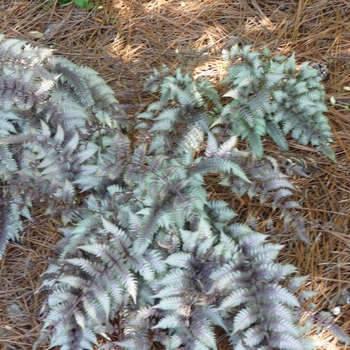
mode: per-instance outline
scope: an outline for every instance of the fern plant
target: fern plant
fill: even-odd
[[[254,127],[248,128],[239,113],[228,117],[233,103],[224,104],[214,86],[206,80],[199,82],[178,70],[171,76],[166,68],[162,73],[155,71],[144,86],[160,96],[135,121],[138,133],[148,133],[149,138],[130,141],[126,119],[119,110],[112,92],[98,75],[90,69],[77,66],[45,49],[33,48],[21,41],[9,38],[0,45],[1,93],[0,119],[3,126],[0,142],[2,155],[0,180],[3,198],[11,203],[9,207],[2,206],[3,225],[6,229],[1,232],[2,253],[8,239],[14,239],[22,227],[21,217],[30,218],[31,207],[47,206],[46,213],[62,219],[62,238],[56,247],[58,257],[44,274],[41,291],[46,291],[47,301],[42,310],[44,321],[41,335],[33,349],[38,349],[45,340],[62,349],[94,349],[100,335],[109,342],[99,348],[152,349],[152,342],[159,342],[167,349],[217,349],[214,326],[226,330],[233,349],[313,349],[316,343],[305,337],[306,329],[298,325],[302,303],[310,294],[295,297],[294,292],[304,279],[297,276],[296,267],[275,263],[282,246],[268,241],[268,236],[258,232],[254,225],[248,225],[224,201],[212,199],[207,190],[208,176],[216,174],[217,182],[237,196],[249,195],[260,199],[262,205],[269,201],[274,209],[280,210],[286,230],[296,231],[304,240],[308,240],[303,221],[297,210],[298,204],[290,198],[295,190],[274,158],[263,155],[257,140],[264,134]],[[240,150],[236,148],[237,136],[248,137],[252,149]],[[269,114],[263,118],[254,116],[254,124],[266,127],[276,114]],[[325,150],[330,139],[321,132],[315,123],[313,131],[321,135],[321,150]],[[238,72],[230,68],[228,81]],[[242,133],[235,126],[241,124],[247,128]],[[245,99],[255,99],[251,91]],[[274,90],[269,84],[265,92]],[[324,120],[322,130],[328,130]],[[266,98],[270,105],[274,100]]]
[[[233,99],[231,103],[226,104],[217,123],[223,122],[229,124],[232,131],[237,135],[247,139],[251,148],[257,156],[261,156],[263,152],[262,137],[266,134],[270,135],[274,141],[281,149],[288,150],[288,146],[285,135],[291,133],[291,137],[295,139],[300,144],[305,145],[310,144],[317,147],[320,151],[331,159],[335,160],[334,153],[328,144],[332,141],[331,127],[323,113],[327,111],[324,101],[325,95],[324,88],[321,82],[322,78],[316,69],[309,67],[308,62],[304,63],[297,70],[294,54],[289,58],[282,56],[271,57],[270,51],[265,48],[263,53],[251,52],[250,46],[246,46],[242,49],[235,45],[230,51],[224,50],[223,56],[227,61],[236,63],[228,67],[228,73],[225,81],[230,90],[224,95]]]
[[[83,185],[89,174],[94,173],[102,167],[96,163],[98,158],[104,159],[104,148],[110,145],[118,130],[117,116],[121,115],[112,91],[96,72],[86,67],[79,67],[64,58],[52,56],[52,50],[32,47],[23,41],[15,39],[9,39],[0,43],[0,112],[1,134],[0,148],[1,156],[0,169],[1,193],[3,208],[4,227],[0,236],[0,257],[4,252],[8,239],[16,239],[18,233],[22,228],[21,217],[29,218],[32,205],[46,206],[46,215],[62,215],[63,223],[68,223],[72,214],[72,208],[61,208],[60,213],[56,212],[61,203],[70,206],[76,204],[79,191],[99,185]]]

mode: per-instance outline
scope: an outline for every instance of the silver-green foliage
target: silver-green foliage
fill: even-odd
[[[2,208],[2,253],[8,239],[13,239],[22,228],[21,217],[30,218],[31,207],[46,205],[48,215],[61,216],[63,237],[56,247],[59,257],[49,267],[43,277],[42,291],[47,291],[47,303],[43,306],[44,321],[42,333],[33,349],[49,339],[50,347],[59,346],[61,350],[93,349],[98,335],[107,338],[118,333],[119,341],[107,344],[100,348],[150,349],[154,341],[160,342],[167,349],[217,349],[214,327],[219,326],[227,332],[233,349],[313,349],[316,344],[304,337],[305,329],[297,325],[302,311],[300,304],[308,295],[296,297],[293,293],[303,280],[299,277],[290,278],[297,273],[294,266],[278,264],[274,261],[283,246],[267,242],[268,237],[242,222],[239,216],[224,201],[211,199],[206,190],[207,174],[216,174],[217,181],[238,196],[246,194],[281,211],[286,230],[294,230],[307,241],[303,220],[297,212],[298,203],[290,199],[294,190],[274,158],[264,156],[256,158],[257,149],[241,151],[235,148],[237,132],[230,130],[231,124],[214,86],[207,81],[199,82],[178,70],[173,76],[156,72],[146,83],[153,93],[159,92],[160,98],[138,116],[136,128],[141,134],[146,128],[150,142],[135,140],[133,145],[125,131],[127,126],[110,89],[94,71],[76,65],[62,58],[53,57],[51,51],[35,48],[11,38],[0,45],[1,79],[5,85],[0,86],[1,99],[0,116],[3,127],[0,143],[2,197],[11,204]],[[223,128],[211,128],[220,115]]]
[[[335,156],[329,145],[332,140],[332,132],[326,116],[322,114],[328,110],[324,103],[325,94],[320,75],[316,69],[311,68],[306,61],[297,70],[294,54],[290,57],[280,56],[271,57],[270,51],[265,48],[263,53],[251,52],[250,46],[246,46],[242,49],[235,45],[231,50],[222,52],[225,60],[236,63],[228,66],[228,75],[225,80],[229,89],[225,96],[232,98],[232,102],[226,104],[217,123],[223,122],[228,123],[235,134],[247,139],[252,149],[258,157],[263,154],[262,137],[266,134],[270,135],[275,142],[281,149],[288,150],[288,145],[284,135],[289,134],[301,145],[310,144],[317,147],[321,152],[335,161]]]
[[[103,158],[103,148],[116,136],[117,124],[116,120],[120,114],[113,92],[96,72],[86,67],[80,67],[61,57],[54,57],[50,49],[34,48],[19,39],[8,39],[0,44],[0,169],[1,194],[4,207],[3,214],[3,229],[0,235],[0,256],[2,256],[8,239],[16,239],[18,233],[22,228],[21,217],[30,218],[30,208],[35,205],[47,206],[46,215],[57,215],[56,209],[59,203],[74,204],[79,191],[98,186],[98,182],[85,185],[86,179],[102,167],[96,163],[98,157]],[[72,215],[71,210],[61,209],[62,221],[67,223]]]

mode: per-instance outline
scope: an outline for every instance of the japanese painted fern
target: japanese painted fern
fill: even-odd
[[[217,123],[222,122],[228,123],[235,134],[247,139],[253,151],[260,157],[263,153],[263,147],[261,137],[266,134],[270,135],[275,142],[281,149],[288,150],[288,145],[284,135],[291,133],[291,137],[297,140],[299,144],[306,145],[310,143],[330,158],[335,160],[334,153],[328,145],[332,140],[332,132],[327,120],[323,113],[327,111],[324,101],[325,95],[323,85],[320,83],[322,79],[317,70],[308,66],[308,62],[303,63],[297,70],[294,54],[289,58],[282,56],[271,57],[269,50],[265,48],[263,53],[251,52],[250,46],[246,46],[242,49],[235,45],[231,50],[222,52],[225,60],[237,63],[228,67],[228,73],[225,81],[231,89],[224,95],[233,98],[232,103],[226,104]]]
[[[274,158],[263,155],[261,137],[268,133],[283,150],[288,147],[284,134],[288,133],[304,144],[310,142],[332,158],[330,128],[324,115],[323,90],[313,70],[304,66],[296,73],[293,59],[277,58],[269,60],[259,54],[233,49],[230,55],[243,57],[243,61],[228,68],[227,84],[233,101],[223,105],[215,87],[206,80],[199,82],[177,69],[174,75],[155,73],[145,85],[153,92],[160,91],[160,98],[139,115],[135,125],[139,133],[148,132],[150,142],[131,141],[127,135],[128,125],[111,91],[96,72],[52,55],[50,50],[34,48],[19,40],[9,39],[0,43],[0,94],[1,152],[0,175],[2,200],[0,254],[4,253],[7,240],[16,238],[22,227],[22,217],[30,218],[32,208],[46,208],[46,213],[62,220],[62,240],[57,244],[58,258],[45,273],[41,290],[47,291],[47,301],[42,310],[45,316],[42,333],[34,349],[47,340],[62,350],[93,349],[99,335],[110,341],[101,348],[152,349],[152,342],[159,342],[167,349],[217,349],[214,327],[219,326],[227,332],[233,349],[313,349],[315,344],[304,337],[305,330],[298,325],[301,310],[300,301],[293,293],[302,280],[293,266],[277,264],[275,260],[282,246],[267,242],[268,237],[241,221],[236,213],[224,201],[211,199],[206,190],[209,174],[216,174],[217,182],[238,197],[248,194],[272,205],[273,209],[280,210],[286,230],[297,233],[308,242],[303,221],[297,211],[298,203],[291,200],[294,189]],[[247,137],[251,148],[243,151],[236,148],[237,136]],[[110,340],[116,334],[119,341]]]

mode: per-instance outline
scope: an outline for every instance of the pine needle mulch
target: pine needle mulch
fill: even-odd
[[[54,0],[0,0],[0,31],[8,37],[27,39],[34,44],[53,48],[57,52],[78,64],[90,66],[98,71],[115,91],[122,107],[131,117],[149,103],[154,98],[141,92],[142,84],[155,68],[160,69],[164,63],[170,68],[192,66],[198,76],[204,76],[215,82],[224,74],[219,54],[222,48],[236,43],[251,44],[255,50],[268,46],[273,54],[289,55],[295,51],[298,63],[309,61],[328,64],[329,76],[324,82],[328,100],[332,95],[338,101],[336,106],[329,105],[329,115],[334,131],[334,147],[338,162],[334,164],[310,148],[291,143],[291,151],[282,155],[292,160],[305,159],[313,174],[309,178],[295,177],[291,179],[297,189],[312,245],[308,246],[293,237],[282,237],[285,247],[279,258],[283,263],[291,263],[298,267],[302,275],[310,274],[310,279],[300,290],[314,289],[320,294],[312,300],[319,310],[331,310],[339,304],[343,310],[334,321],[349,335],[350,325],[350,305],[343,304],[350,287],[350,245],[349,226],[350,204],[350,111],[343,108],[350,103],[350,93],[343,89],[350,84],[350,6],[347,0],[276,0],[272,1],[186,0],[94,0],[95,7],[88,12],[71,4],[60,5]],[[0,349],[30,349],[39,334],[41,323],[40,312],[44,295],[34,293],[40,285],[40,274],[44,272],[53,253],[49,249],[60,237],[56,222],[40,215],[27,223],[18,243],[9,243],[5,257],[0,263]],[[265,230],[264,221],[271,213],[271,209],[245,199],[238,200],[214,186],[211,195],[230,201],[236,210],[248,219],[252,214],[261,219],[261,231]],[[341,345],[329,332],[311,335],[324,343],[319,349],[332,349],[349,350],[350,346]],[[226,339],[218,331],[219,349],[230,349]],[[266,141],[267,153],[277,155],[277,148]],[[284,229],[277,224],[271,238],[279,239],[277,233]],[[278,220],[278,212],[273,217]],[[313,166],[312,159],[318,163]]]

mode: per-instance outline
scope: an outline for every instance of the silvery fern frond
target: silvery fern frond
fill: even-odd
[[[310,144],[317,147],[321,152],[334,161],[335,157],[329,145],[332,140],[331,127],[323,113],[327,112],[327,108],[324,103],[325,94],[323,85],[321,83],[322,78],[318,74],[317,70],[305,63],[297,70],[294,54],[289,58],[282,56],[271,57],[270,51],[265,49],[264,53],[250,52],[250,45],[243,48],[236,46],[229,51],[224,49],[223,56],[229,63],[227,69],[228,73],[224,81],[227,87],[228,91],[224,96],[232,98],[232,101],[223,107],[220,118],[213,125],[223,123],[230,126],[234,134],[247,139],[254,153],[260,158],[263,154],[263,147],[261,139],[266,133],[270,135],[277,145],[286,151],[288,147],[285,136],[291,132],[291,137],[297,140],[299,144],[305,145]]]
[[[137,116],[141,121],[136,128],[141,130],[149,127],[145,119],[153,122],[150,130],[156,137],[149,147],[157,152],[164,152],[167,148],[176,155],[193,150],[199,150],[204,140],[204,133],[208,131],[209,126],[212,122],[212,118],[207,112],[207,107],[210,102],[214,103],[218,111],[221,107],[219,100],[219,96],[210,82],[206,81],[198,82],[188,74],[183,75],[179,69],[171,76],[163,77],[160,91],[161,95],[159,100],[149,105],[146,111]]]

